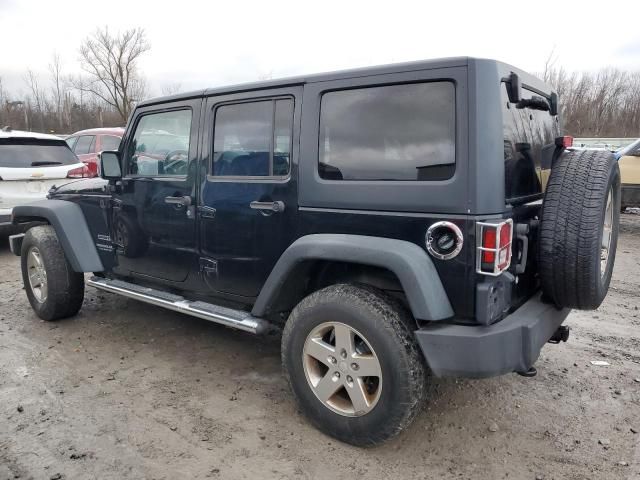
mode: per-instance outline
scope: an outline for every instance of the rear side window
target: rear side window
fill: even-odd
[[[73,150],[76,142],[77,142],[78,137],[69,137],[64,141],[68,144],[69,148]]]
[[[118,151],[119,147],[121,139],[122,138],[114,136],[104,135],[101,138],[101,151]]]
[[[74,148],[74,152],[78,155],[93,153],[94,148],[93,148],[95,141],[95,136],[91,135],[87,135],[83,136],[80,136],[75,144]]]
[[[329,92],[324,94],[321,102],[319,150],[319,173],[321,178],[333,180],[442,180],[450,178],[455,170],[455,88],[453,83],[444,81],[424,83],[382,86]]]
[[[289,99],[270,100],[224,105],[216,109],[214,132],[214,150],[212,172],[215,177],[284,177],[290,172],[290,159],[293,111],[293,101]]]
[[[27,139],[21,139],[11,138],[9,139],[0,139],[0,167],[19,168],[41,167],[76,164],[80,162],[64,141],[52,140],[54,141]]]

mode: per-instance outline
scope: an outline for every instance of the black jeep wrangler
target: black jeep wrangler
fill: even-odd
[[[486,59],[456,58],[377,67],[200,91],[147,101],[136,106],[118,152],[101,152],[101,178],[79,180],[50,190],[49,199],[13,209],[13,223],[41,222],[25,234],[10,237],[12,251],[20,256],[27,297],[40,319],[54,320],[75,315],[83,303],[85,272],[93,272],[88,285],[256,334],[282,327],[282,364],[299,407],[320,430],[350,444],[371,446],[405,429],[420,409],[428,371],[437,376],[485,377],[515,372],[530,376],[543,344],[567,339],[568,331],[562,324],[571,308],[597,309],[608,291],[615,257],[620,207],[620,173],[613,156],[607,152],[571,150],[571,138],[561,136],[558,97],[547,84],[513,67]]]

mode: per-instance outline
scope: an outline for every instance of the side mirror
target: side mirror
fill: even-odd
[[[119,155],[117,151],[102,151],[98,155],[100,166],[100,174],[101,178],[109,180],[116,180],[122,177]]]

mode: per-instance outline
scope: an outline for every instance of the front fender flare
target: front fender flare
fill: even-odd
[[[62,200],[44,200],[13,207],[13,223],[23,223],[39,219],[43,219],[53,226],[66,256],[74,271],[79,272],[102,272],[104,268],[82,211],[78,204]]]
[[[288,276],[299,263],[310,260],[328,260],[348,262],[385,268],[394,273],[398,278],[402,286],[415,319],[430,321],[442,320],[453,316],[453,310],[434,265],[425,251],[415,244],[401,240],[367,236],[342,234],[312,234],[297,239],[282,255],[268,277],[253,307],[252,315],[259,317],[267,313],[272,302],[285,282]]]

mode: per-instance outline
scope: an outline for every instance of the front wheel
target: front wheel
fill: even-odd
[[[24,286],[29,301],[33,309],[41,319],[51,321],[75,315],[80,309],[83,301],[84,291],[84,278],[83,273],[75,272],[67,260],[53,227],[49,225],[44,225],[31,228],[26,233],[22,243],[21,254],[21,267]]]
[[[282,341],[282,361],[286,375],[299,407],[317,428],[341,441],[358,446],[368,446],[380,443],[399,433],[411,423],[421,407],[425,389],[425,371],[424,362],[411,330],[412,320],[400,304],[378,290],[344,284],[330,286],[314,293],[302,300],[291,314],[284,329]]]

